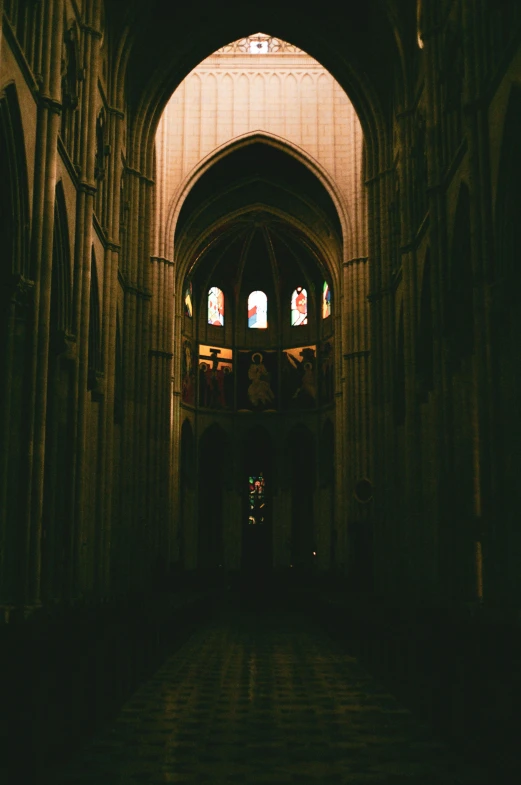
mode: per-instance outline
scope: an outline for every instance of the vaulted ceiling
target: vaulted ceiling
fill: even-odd
[[[407,52],[412,51],[415,42],[416,0],[346,0],[341,6],[322,4],[311,13],[295,0],[263,0],[259,3],[229,2],[222,4],[201,0],[196,3],[173,3],[169,0],[107,0],[107,15],[115,35],[125,36],[127,101],[134,111],[148,112],[154,123],[158,120],[167,100],[184,77],[203,59],[224,44],[260,31],[295,44],[319,61],[332,73],[349,95],[367,133],[377,111],[386,114],[392,100],[395,77],[406,68]]]

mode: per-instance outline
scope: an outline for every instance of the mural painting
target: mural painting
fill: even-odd
[[[199,350],[199,406],[214,409],[233,409],[234,401],[233,354],[231,349],[213,347],[200,345]]]
[[[317,405],[316,360],[316,346],[287,349],[282,354],[282,395],[284,408],[302,409],[313,408]]]
[[[239,351],[239,371],[238,404],[239,411],[275,411],[277,407],[277,351]]]

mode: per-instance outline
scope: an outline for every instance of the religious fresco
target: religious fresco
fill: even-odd
[[[332,403],[334,399],[334,347],[332,339],[324,342],[320,345],[320,352],[319,359],[320,363],[319,378],[319,388],[320,402],[322,405]]]
[[[231,349],[222,348],[200,345],[199,349],[198,392],[199,406],[207,408],[221,410],[231,409],[234,405],[233,353]]]
[[[301,287],[297,287],[293,292],[291,299],[291,325],[294,326],[306,325],[308,322],[308,301],[306,288]]]
[[[194,349],[192,341],[184,338],[182,347],[181,370],[182,385],[181,392],[182,402],[189,405],[195,405],[195,370]]]
[[[192,318],[193,314],[193,300],[192,283],[190,282],[185,286],[184,299],[184,312],[186,317]]]
[[[217,287],[210,287],[208,295],[208,324],[216,326],[224,326],[224,293]]]
[[[316,358],[316,346],[286,349],[282,354],[282,404],[284,408],[295,409],[301,409],[314,408],[317,403]]]
[[[322,315],[323,319],[328,318],[331,314],[331,290],[327,281],[324,281],[323,287],[322,300]]]
[[[248,300],[248,328],[264,329],[267,328],[267,297],[265,293],[261,291],[255,291],[250,293]]]
[[[278,355],[277,351],[239,350],[238,355],[239,370],[238,385],[238,411],[274,411],[278,408],[277,401],[277,363]]]

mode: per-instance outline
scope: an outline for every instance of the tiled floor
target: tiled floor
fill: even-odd
[[[193,635],[133,697],[123,708],[116,722],[88,745],[74,762],[52,774],[53,785],[155,785],[173,783],[307,784],[324,785],[331,783],[405,785],[476,785],[488,782],[485,776],[455,758],[391,696],[379,688],[366,672],[308,620],[298,613],[227,612]]]

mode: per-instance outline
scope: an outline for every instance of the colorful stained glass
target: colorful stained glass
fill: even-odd
[[[261,330],[265,329],[268,325],[268,299],[264,293],[265,292],[252,292],[248,298],[248,327],[254,327]]]
[[[323,319],[328,318],[331,314],[331,291],[327,281],[324,281],[323,287],[322,310],[322,315]]]
[[[307,325],[307,292],[305,288],[301,287],[297,287],[292,294],[291,303],[291,325],[294,326]]]
[[[212,287],[209,289],[208,300],[208,324],[216,326],[224,326],[224,293],[217,287]]]
[[[258,475],[253,475],[249,477],[249,515],[248,524],[253,525],[264,523],[265,509],[265,480],[262,472]]]
[[[253,291],[248,298],[248,327],[262,329],[267,328],[267,297],[265,293],[261,291]]]
[[[184,303],[185,315],[191,319],[193,314],[192,295],[192,284],[190,281],[185,288]]]

